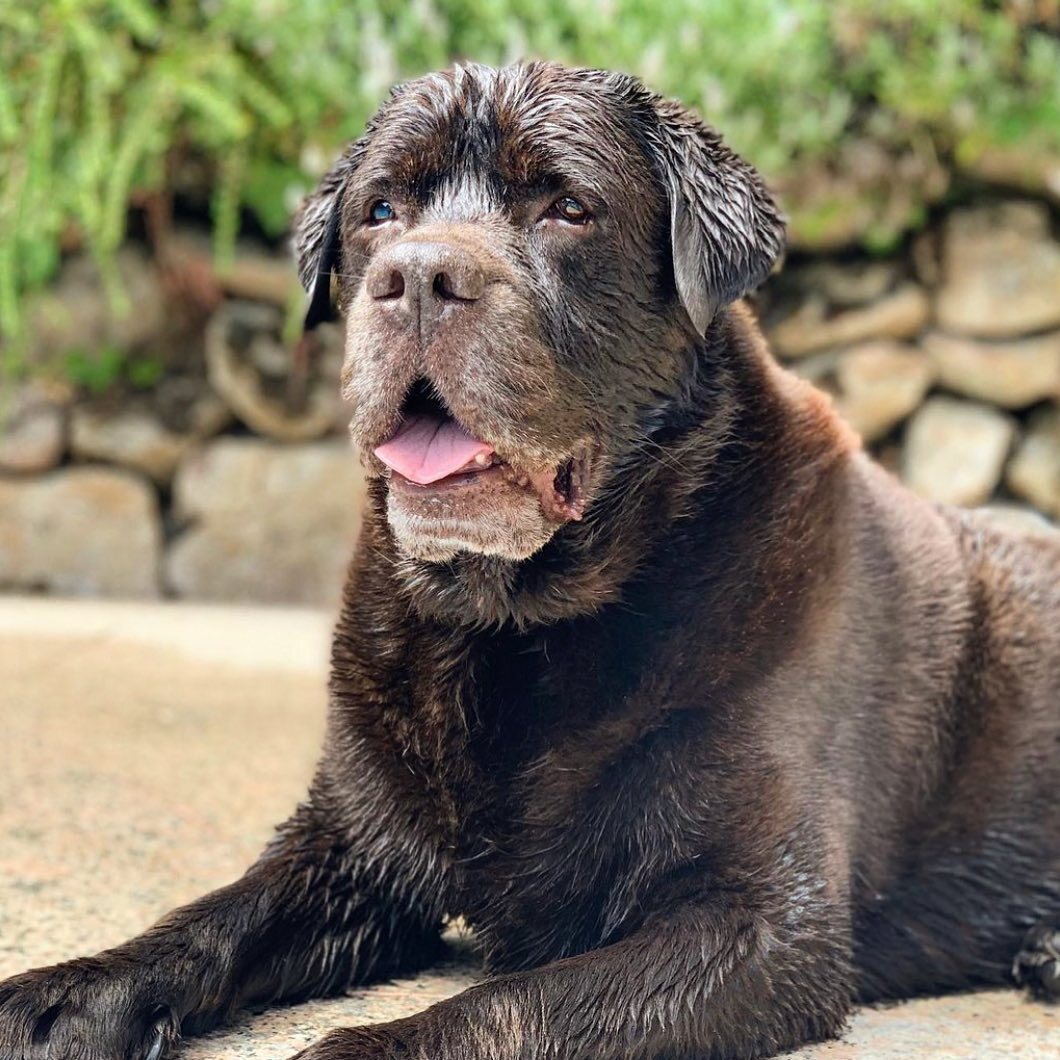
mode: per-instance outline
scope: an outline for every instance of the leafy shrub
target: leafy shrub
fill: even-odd
[[[72,350],[66,355],[63,374],[69,382],[92,394],[98,395],[103,394],[120,385],[135,390],[148,390],[160,381],[165,369],[161,360],[144,355],[135,356],[109,345],[92,351]]]
[[[131,209],[152,194],[209,189],[216,242],[222,256],[231,248],[243,207],[274,235],[282,231],[290,208],[342,143],[353,137],[392,81],[465,57],[494,63],[533,54],[639,72],[654,86],[694,104],[770,176],[793,188],[793,220],[800,222],[799,176],[843,167],[843,142],[866,138],[890,151],[917,150],[945,160],[972,158],[986,149],[1017,143],[1033,151],[1060,151],[1060,17],[1057,0],[1020,0],[986,4],[970,0],[512,0],[50,0],[0,0],[0,332],[17,329],[19,294],[51,276],[66,245],[84,243],[116,289],[111,263]],[[915,200],[891,227],[915,220]]]

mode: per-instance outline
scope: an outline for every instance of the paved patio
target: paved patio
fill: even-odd
[[[124,604],[0,598],[0,888],[0,977],[119,942],[174,906],[237,876],[302,795],[323,730],[328,616],[316,612],[156,604]],[[844,1041],[802,1051],[799,1057],[827,1060],[1050,1058],[1060,1057],[1060,1010],[1029,1002],[1014,990],[864,1010],[855,1017]],[[404,1016],[463,987],[473,979],[474,965],[460,964],[331,1000],[244,1018],[232,1028],[182,1046],[179,1060],[283,1060],[331,1027]]]

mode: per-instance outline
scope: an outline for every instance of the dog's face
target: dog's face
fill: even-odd
[[[533,62],[505,68],[461,67],[400,86],[299,212],[295,239],[301,274],[314,296],[311,314],[320,315],[334,271],[348,324],[344,387],[353,408],[351,432],[371,475],[386,479],[388,520],[400,551],[419,560],[443,562],[464,551],[522,560],[540,549],[563,525],[590,512],[594,497],[629,456],[650,443],[650,431],[687,378],[698,341],[717,309],[762,281],[779,253],[783,231],[774,206],[756,174],[690,113],[653,95],[627,76]]]

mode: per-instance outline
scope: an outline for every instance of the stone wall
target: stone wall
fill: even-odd
[[[120,260],[134,312],[117,321],[107,315],[99,288],[84,262],[74,261],[29,311],[35,363],[49,364],[71,347],[165,350],[160,381],[141,390],[125,385],[94,395],[52,373],[18,387],[0,409],[0,589],[64,593],[312,603],[334,603],[363,503],[363,485],[344,437],[344,410],[336,394],[342,342],[337,328],[324,335],[322,353],[306,365],[293,360],[281,333],[294,278],[287,260],[244,246],[231,270],[215,276],[203,241],[184,233],[175,238],[163,266],[130,245]],[[792,369],[824,388],[881,461],[927,498],[961,505],[990,505],[1008,524],[1032,532],[1049,532],[1060,517],[1060,244],[1049,208],[1035,201],[993,201],[951,210],[901,253],[886,259],[843,257],[790,263],[756,298],[776,354]]]

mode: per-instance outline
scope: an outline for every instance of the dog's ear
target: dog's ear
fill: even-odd
[[[784,246],[784,223],[777,206],[758,173],[725,145],[719,135],[679,103],[656,96],[651,100],[657,123],[652,136],[670,201],[673,266],[678,294],[697,331],[702,335],[718,309],[750,292],[767,277]]]
[[[294,218],[292,243],[301,282],[310,297],[303,330],[311,332],[319,323],[332,319],[331,280],[333,273],[341,268],[341,228],[343,196],[348,180],[358,167],[366,149],[367,135],[350,145],[323,177],[315,190],[302,202]]]

